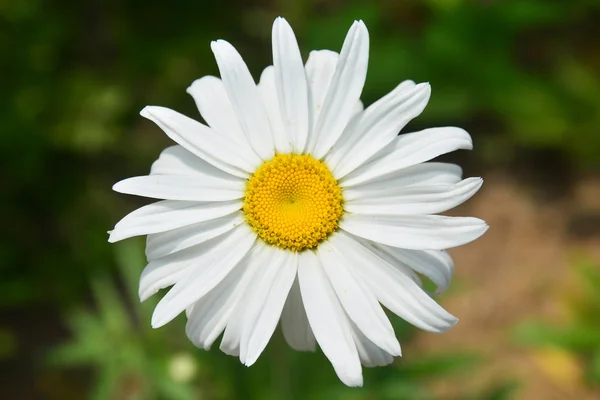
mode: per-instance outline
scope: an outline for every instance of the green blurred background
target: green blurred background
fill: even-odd
[[[487,0],[367,1],[313,0],[299,2],[270,0],[228,1],[0,0],[0,144],[1,220],[6,229],[0,244],[0,397],[7,399],[458,399],[598,399],[600,393],[600,1]],[[123,216],[146,201],[110,192],[113,183],[125,177],[146,174],[152,161],[170,142],[159,130],[137,114],[147,104],[166,106],[200,118],[185,89],[194,79],[207,74],[219,75],[208,43],[222,37],[237,46],[256,78],[271,61],[270,38],[272,20],[279,14],[287,18],[296,31],[305,59],[311,49],[339,49],[353,19],[364,19],[371,34],[370,66],[362,100],[368,105],[405,79],[430,82],[434,91],[427,110],[408,129],[450,125],[465,127],[473,136],[476,150],[446,157],[463,165],[467,174],[486,178],[482,192],[455,213],[486,219],[492,228],[480,241],[452,251],[458,270],[452,289],[440,301],[462,321],[444,336],[422,333],[393,318],[406,355],[387,368],[365,369],[365,388],[345,389],[322,354],[295,353],[286,347],[279,331],[255,366],[249,369],[215,349],[205,353],[186,340],[182,316],[165,328],[151,330],[148,323],[155,300],[139,305],[136,282],[145,263],[142,238],[109,246],[106,232]]]

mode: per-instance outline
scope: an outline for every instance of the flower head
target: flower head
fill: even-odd
[[[405,81],[365,110],[359,98],[366,78],[369,44],[367,28],[360,20],[349,29],[340,54],[324,50],[311,52],[305,65],[290,25],[280,17],[273,25],[273,65],[264,70],[257,86],[238,51],[223,39],[211,44],[222,78],[207,76],[195,81],[188,89],[208,126],[164,107],[145,107],[140,114],[156,123],[177,145],[165,149],[151,168],[150,175],[126,179],[113,186],[119,192],[160,199],[125,216],[109,235],[112,242],[138,235],[147,235],[146,254],[149,262],[140,279],[140,299],[144,300],[161,289],[172,286],[155,309],[151,325],[161,327],[185,310],[188,318],[186,333],[195,346],[208,349],[223,332],[220,348],[225,353],[238,356],[243,363],[252,366],[266,346],[279,322],[291,348],[312,351],[318,344],[343,382],[351,386],[362,385],[361,366],[387,365],[402,352],[382,305],[417,327],[434,332],[446,331],[458,321],[422,290],[419,274],[430,278],[442,292],[449,284],[455,266],[445,249],[468,243],[485,233],[488,225],[476,218],[431,215],[449,210],[471,197],[482,186],[481,178],[461,179],[461,169],[454,165],[428,161],[446,152],[473,147],[470,137],[463,129],[446,127],[398,135],[399,130],[424,110],[430,95],[430,85]]]

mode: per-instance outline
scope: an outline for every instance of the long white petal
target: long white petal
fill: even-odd
[[[343,233],[359,243],[363,243],[363,246],[368,248],[379,257],[415,282],[419,287],[423,288],[423,282],[417,273],[409,266],[383,249],[385,247],[386,249],[392,247],[379,244],[347,233],[348,232],[343,232]],[[421,250],[410,250],[416,252]]]
[[[311,51],[305,66],[306,74],[308,80],[311,97],[311,120],[314,128],[319,118],[319,116],[323,108],[330,84],[334,75],[339,57],[338,53],[327,50],[320,50],[316,51]]]
[[[364,115],[364,104],[359,100],[354,109],[352,118],[333,147],[330,150],[326,156],[326,163],[331,168],[338,165],[348,151],[360,137],[356,130],[359,124],[364,125],[363,119]],[[405,80],[398,85],[393,91],[383,98],[388,98],[406,90],[412,90],[417,85],[411,80]],[[372,108],[384,99],[381,99],[368,108]]]
[[[244,331],[247,313],[251,300],[255,295],[255,293],[264,289],[256,285],[257,273],[266,265],[271,264],[271,258],[275,253],[269,251],[269,246],[258,240],[248,254],[244,260],[249,275],[251,275],[251,279],[245,287],[232,313],[222,338],[220,345],[220,350],[229,355],[236,356],[240,355],[241,342]]]
[[[192,248],[163,258],[151,261],[143,270],[140,279],[138,293],[141,303],[150,297],[155,294],[161,289],[174,285],[188,274],[195,261],[195,256],[202,251]]]
[[[146,250],[146,256],[149,261],[165,256],[204,242],[213,238],[221,235],[229,231],[238,225],[244,223],[245,215],[240,211],[218,218],[211,220],[202,222],[165,232],[150,234],[147,237]]]
[[[362,365],[368,367],[384,366],[393,362],[393,356],[380,348],[367,338],[353,322],[349,321],[352,327],[351,329],[352,333]]]
[[[322,158],[337,141],[353,114],[355,106],[360,97],[366,77],[368,60],[369,44],[369,37],[367,29],[362,21],[356,21],[349,30],[343,45],[333,78],[329,86],[327,95],[317,122],[315,126],[315,131],[308,146],[308,152],[318,159]]]
[[[223,40],[218,40],[211,43],[211,48],[215,56],[227,94],[236,113],[240,125],[251,146],[263,160],[270,160],[274,154],[274,146],[269,119],[255,83],[243,59],[234,47],[229,43]]]
[[[191,86],[187,88],[187,92],[192,96],[197,106],[200,113],[208,125],[219,134],[229,137],[234,142],[248,151],[252,152],[252,148],[250,147],[238,122],[236,114],[228,97],[223,82],[219,78],[212,76],[205,76],[193,82]]]
[[[236,310],[235,314],[236,318],[242,320],[242,325],[239,352],[240,361],[245,364],[248,353],[249,346],[248,345],[250,333],[253,329],[261,308],[264,304],[269,291],[273,285],[277,275],[277,268],[282,265],[284,258],[284,252],[278,251],[271,246],[267,245],[263,245],[262,257],[265,262],[261,268],[256,271],[251,284],[244,296],[244,304],[239,306]]]
[[[364,106],[363,102],[359,99],[355,105],[352,112],[353,116],[355,114],[361,113],[364,110]]]
[[[434,215],[397,215],[375,216],[346,213],[340,222],[340,228],[357,236],[380,243],[395,247],[419,250],[435,250],[451,248],[471,242],[481,236],[488,228],[487,224],[478,218],[468,217],[450,217]]]
[[[239,200],[228,201],[224,202],[208,202],[202,203],[187,201],[182,201],[164,200],[140,208],[127,215],[117,223],[115,227],[110,233],[109,242],[114,242],[136,236],[165,232],[170,230],[221,217],[233,213],[242,207],[243,202]]]
[[[452,185],[457,183],[461,180],[462,174],[462,170],[459,165],[435,162],[429,162],[411,166],[377,178],[365,183],[350,187],[344,188],[344,199],[348,201],[370,197],[378,193],[385,193],[391,188],[395,188],[408,187],[422,185]]]
[[[274,21],[272,32],[273,50],[273,62],[278,96],[285,129],[292,142],[293,151],[300,153],[304,150],[307,141],[309,126],[308,91],[305,71],[300,52],[293,30],[286,20],[280,17]]]
[[[222,247],[227,243],[235,236],[232,231],[223,235],[161,258],[150,260],[149,264],[145,267],[141,275],[139,287],[139,292],[140,300],[144,301],[162,289],[175,284],[181,280],[190,272],[212,262],[215,252],[222,251]]]
[[[271,124],[275,147],[278,153],[286,154],[292,152],[292,143],[284,124],[280,107],[275,78],[274,66],[268,66],[262,72],[258,86],[259,92],[263,100]]]
[[[283,335],[286,341],[294,350],[301,351],[315,351],[316,344],[316,340],[309,324],[301,294],[298,279],[295,279],[285,304],[281,318],[281,324]]]
[[[273,246],[269,246],[270,250],[279,253],[272,258],[273,262],[263,267],[254,282],[260,289],[250,301],[251,305],[247,311],[246,320],[241,342],[240,357],[246,366],[250,366],[254,364],[268,343],[280,319],[285,302],[297,273],[297,253],[278,249]]]
[[[484,181],[480,178],[468,178],[454,185],[436,185],[401,187],[384,191],[373,191],[362,195],[360,199],[346,200],[343,208],[350,213],[374,215],[399,215],[432,214],[443,212],[460,205],[474,195],[479,189]]]
[[[340,180],[340,186],[345,187],[350,187],[413,165],[428,161],[440,155],[460,149],[472,150],[472,142],[468,133],[460,128],[450,127],[426,129],[418,132],[400,135],[363,165]]]
[[[319,245],[317,254],[330,281],[344,309],[350,318],[364,334],[367,338],[389,353],[395,355],[400,355],[400,346],[395,336],[392,325],[379,304],[375,295],[367,288],[350,271],[348,264],[352,262],[343,255],[343,251],[336,246],[334,238],[337,234],[333,234],[324,242]]]
[[[309,98],[309,107],[311,126],[309,133],[309,142],[314,141],[314,128],[318,120],[324,104],[329,88],[331,82],[334,75],[339,57],[338,53],[328,50],[317,50],[310,52],[305,66],[306,74],[308,80]],[[351,112],[352,117],[363,111],[364,107],[362,101],[358,98]],[[342,133],[340,140],[344,137]],[[348,125],[352,124],[349,121]]]
[[[433,332],[443,332],[456,324],[457,319],[442,308],[409,277],[364,246],[369,246],[368,242],[358,241],[342,232],[332,239],[353,262],[348,264],[348,268],[358,275],[377,297],[380,302],[393,312],[410,323],[422,329]]]
[[[409,80],[409,84],[401,83],[396,89],[367,108],[360,116],[359,120],[346,128],[351,132],[343,134],[348,137],[336,144],[326,159],[336,179],[340,179],[357,168],[392,141],[404,126],[423,111],[429,99],[431,91],[429,84],[420,84],[415,86]]]
[[[161,153],[158,159],[151,165],[150,175],[182,175],[198,177],[218,177],[224,179],[240,179],[220,169],[215,167],[201,158],[187,150],[179,144],[165,148]]]
[[[363,382],[360,360],[347,318],[317,256],[310,249],[299,253],[298,278],[303,302],[306,308],[307,316],[312,330],[318,343],[326,357],[330,360],[336,373],[342,382],[349,386],[362,386]]]
[[[205,176],[196,177],[184,175],[151,175],[128,178],[118,182],[111,188],[116,192],[158,199],[190,201],[223,201],[240,199],[244,197],[245,182],[239,178],[225,179],[203,175]]]
[[[400,262],[405,264],[415,271],[428,277],[437,287],[436,295],[444,292],[450,284],[454,271],[454,264],[450,255],[444,250],[410,250],[397,248],[375,243],[374,246],[386,252]]]
[[[216,167],[230,174],[243,178],[248,178],[262,161],[256,154],[245,152],[229,138],[219,134],[199,122],[167,108],[155,106],[147,106],[139,113],[144,117],[153,121],[173,140],[194,154]]]
[[[227,235],[226,240],[220,241],[217,246],[210,250],[212,255],[204,264],[192,268],[186,277],[175,284],[171,289],[160,301],[154,311],[152,318],[152,326],[156,328],[164,325],[169,322],[193,303],[197,301],[216,286],[238,263],[246,254],[257,237],[245,223],[238,226]]]
[[[256,264],[251,264],[251,258],[253,254],[254,247],[248,253],[228,275],[217,286],[201,299],[194,304],[188,317],[188,321],[186,325],[186,333],[190,339],[197,347],[209,350],[212,345],[217,338],[223,331],[229,322],[235,308],[252,279],[254,275]]]

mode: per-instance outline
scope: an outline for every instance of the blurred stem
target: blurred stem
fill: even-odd
[[[272,397],[274,399],[286,399],[293,400],[295,396],[291,386],[291,382],[292,372],[285,341],[281,334],[275,334],[273,338],[273,351],[271,357],[271,361]]]

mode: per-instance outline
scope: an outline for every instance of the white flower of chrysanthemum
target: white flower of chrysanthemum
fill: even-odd
[[[430,96],[430,85],[405,81],[364,111],[360,98],[367,71],[369,40],[364,22],[354,22],[347,35],[340,54],[325,50],[311,52],[304,65],[292,28],[280,17],[273,23],[273,66],[266,67],[257,86],[240,55],[229,42],[218,40],[211,44],[222,78],[207,76],[195,81],[188,89],[208,126],[169,109],[149,105],[140,114],[156,123],[177,145],[165,149],[151,168],[150,175],[126,179],[113,186],[118,192],[160,199],[125,216],[110,234],[110,243],[138,235],[148,235],[146,253],[149,263],[141,275],[139,294],[142,301],[163,288],[174,285],[156,306],[151,325],[160,328],[185,310],[187,315],[186,334],[195,345],[208,350],[222,332],[221,351],[238,356],[243,364],[251,366],[263,351],[280,321],[285,340],[296,350],[314,351],[317,343],[342,381],[349,386],[362,386],[362,366],[387,365],[402,351],[382,305],[415,326],[431,332],[443,332],[458,322],[423,290],[418,273],[430,278],[442,292],[449,284],[455,267],[445,249],[471,242],[487,230],[485,222],[477,218],[430,215],[451,209],[471,197],[482,185],[480,177],[462,180],[459,166],[427,161],[454,150],[473,148],[469,134],[456,127],[435,128],[397,136],[401,129],[424,110]]]

